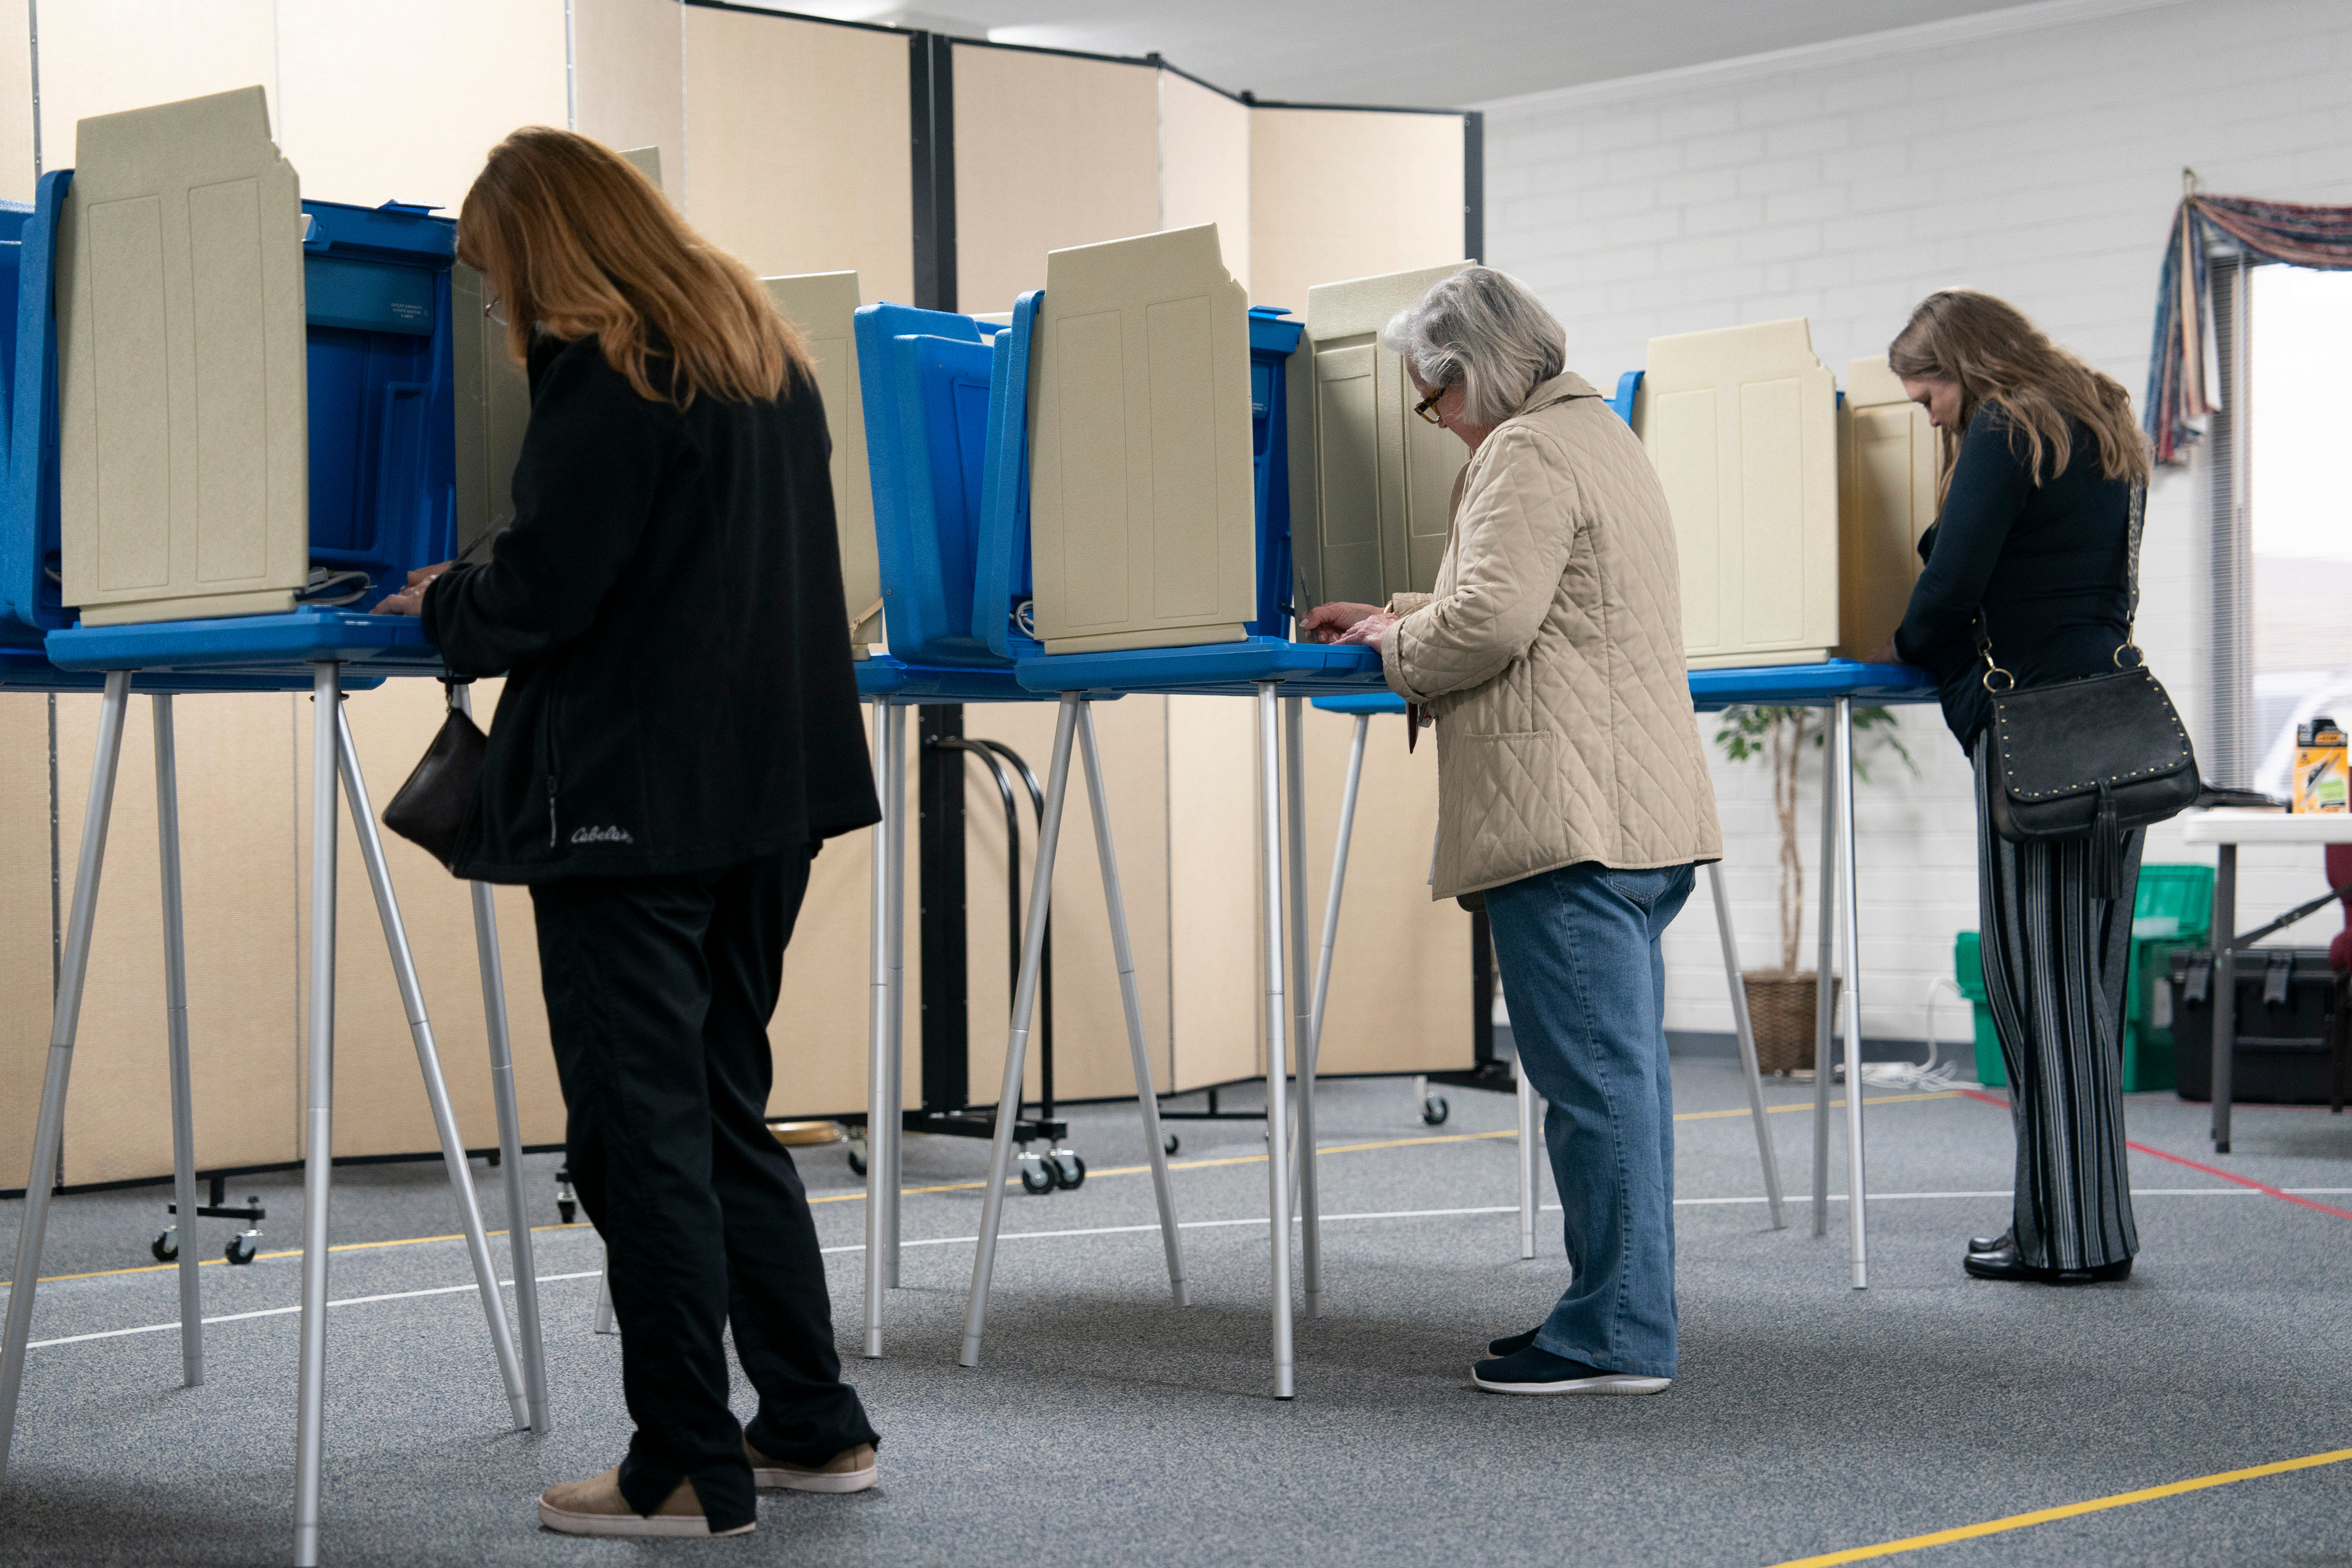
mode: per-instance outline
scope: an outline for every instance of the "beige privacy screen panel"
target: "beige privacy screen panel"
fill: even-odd
[[[1394,314],[1418,301],[1433,284],[1471,265],[1460,260],[1438,267],[1311,287],[1307,291],[1307,342],[1312,363],[1313,485],[1312,510],[1297,505],[1304,492],[1295,486],[1293,516],[1313,518],[1300,562],[1311,600],[1383,604],[1393,592],[1430,592],[1444,546],[1453,483],[1468,458],[1461,440],[1412,415],[1418,398],[1402,358],[1378,344],[1378,332]],[[1307,466],[1292,457],[1294,477]]]
[[[862,395],[853,334],[855,313],[861,302],[858,273],[845,271],[766,279],[763,282],[781,312],[798,328],[810,348],[831,438],[831,475],[845,602],[845,625],[852,645],[862,658],[868,645],[881,641],[882,599],[870,477],[863,421]]]
[[[1650,340],[1640,416],[1641,435],[1671,505],[1680,558],[1686,656],[1695,667],[1794,663],[1824,659],[1839,639],[1837,454],[1834,378],[1811,351],[1807,321],[1797,319]]]
[[[1049,654],[1241,640],[1256,598],[1247,296],[1223,266],[1214,224],[1053,252],[1031,353],[1032,526],[1037,633]]]
[[[1935,434],[1924,407],[1909,400],[1884,356],[1852,361],[1841,417],[1841,580],[1843,597],[1839,656],[1864,660],[1888,644],[1905,611],[1922,565],[1916,546],[1936,516],[1937,455]]]
[[[512,357],[505,328],[488,318],[483,307],[488,302],[482,274],[460,262],[453,266],[451,277],[456,424],[456,513],[459,551],[470,550],[484,533],[499,531],[514,521],[512,479],[531,409],[526,369]]]
[[[63,598],[96,624],[286,611],[308,573],[306,343],[299,179],[271,142],[263,89],[256,88],[82,121],[61,228],[58,290]]]

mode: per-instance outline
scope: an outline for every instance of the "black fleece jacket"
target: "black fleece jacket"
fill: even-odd
[[[1925,566],[1894,639],[1900,657],[1937,675],[1947,724],[1966,751],[1990,719],[1972,626],[1981,614],[1995,658],[2021,688],[2105,672],[2126,634],[2129,482],[2103,476],[2095,437],[2079,420],[2072,424],[2070,459],[2063,474],[2049,474],[2053,459],[2045,448],[2041,484],[2011,442],[2011,426],[1996,406],[1981,406],[1965,433],[1937,521],[1918,542]]]
[[[455,566],[434,582],[422,602],[423,621],[453,672],[508,678],[491,728],[476,811],[460,844],[457,874],[492,882],[540,882],[583,875],[658,875],[713,869],[870,825],[879,819],[847,647],[824,408],[814,383],[797,377],[775,403],[729,404],[700,395],[686,411],[637,395],[593,340],[541,339],[530,356],[532,408],[514,479],[515,518],[482,564]]]

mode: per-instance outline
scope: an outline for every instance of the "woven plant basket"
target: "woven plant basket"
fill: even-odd
[[[1761,1072],[1781,1074],[1813,1068],[1816,1024],[1816,976],[1811,973],[1748,972],[1742,977]],[[1842,981],[1832,980],[1832,1009],[1842,991]]]

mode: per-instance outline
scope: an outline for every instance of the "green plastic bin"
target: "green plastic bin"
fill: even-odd
[[[2136,896],[2126,991],[2122,1084],[2126,1093],[2175,1088],[2174,1042],[2168,1015],[2158,999],[2175,948],[2209,946],[2214,868],[2201,865],[2153,864],[2142,866]],[[2006,1077],[1983,980],[1979,932],[1964,931],[1955,941],[1955,980],[1974,1008],[1978,1081],[1988,1087],[2006,1087]]]

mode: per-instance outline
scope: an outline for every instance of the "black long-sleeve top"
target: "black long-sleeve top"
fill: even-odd
[[[1998,664],[2025,688],[2106,671],[2126,635],[2129,482],[2103,476],[2095,439],[2082,422],[2073,424],[2070,461],[2063,474],[2050,475],[2053,458],[2045,447],[2042,483],[2037,486],[2024,457],[2011,447],[2010,424],[1996,406],[1981,406],[1965,434],[1938,519],[1918,542],[1925,566],[1894,639],[1900,657],[1937,676],[1947,724],[1967,751],[1991,718],[1972,626],[1980,613]]]
[[[541,340],[531,355],[532,407],[513,481],[517,514],[483,564],[454,566],[429,586],[421,613],[451,670],[508,679],[489,733],[476,811],[460,841],[457,873],[488,881],[534,882],[578,875],[655,875],[708,870],[816,841],[878,820],[846,634],[824,411],[814,383],[796,376],[775,403],[725,403],[705,394],[685,410],[638,395],[592,340]]]

